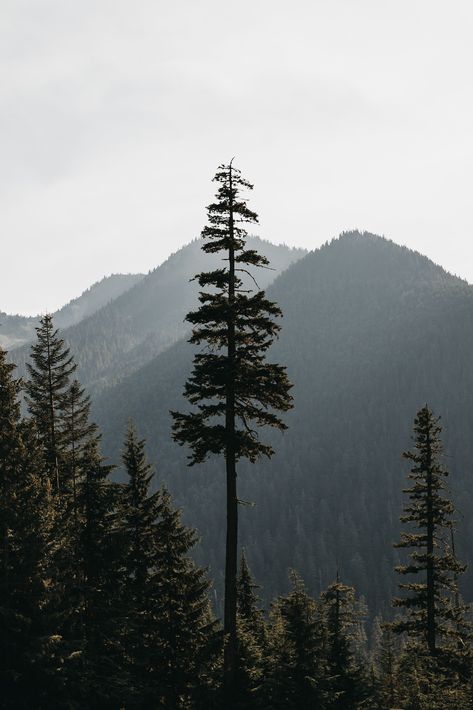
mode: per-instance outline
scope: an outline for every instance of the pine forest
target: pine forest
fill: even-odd
[[[148,274],[109,277],[59,311],[37,319],[0,315],[0,707],[10,710],[129,710],[469,710],[473,707],[473,401],[473,288],[416,252],[367,232],[346,232],[313,252],[270,244],[254,236],[259,217],[249,205],[252,186],[232,161],[219,166],[213,180],[217,190],[200,237]]]

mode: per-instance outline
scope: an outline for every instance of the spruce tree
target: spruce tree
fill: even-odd
[[[119,532],[124,553],[122,560],[124,576],[122,596],[122,608],[124,616],[124,640],[131,662],[132,692],[133,702],[139,705],[139,698],[144,697],[150,699],[152,695],[151,666],[149,660],[150,648],[155,644],[155,638],[150,628],[154,605],[149,593],[150,581],[156,572],[158,543],[157,526],[160,512],[161,498],[160,492],[151,493],[152,469],[146,460],[145,441],[138,438],[131,421],[127,430],[122,458],[127,477],[120,496],[119,509]]]
[[[353,708],[361,707],[366,700],[368,694],[367,687],[367,679],[363,675],[361,664],[354,651],[354,638],[361,622],[359,611],[355,599],[354,589],[342,583],[337,573],[337,578],[321,595],[324,612],[327,635],[327,653],[328,673],[330,677],[330,700],[328,707],[332,710],[346,710]]]
[[[237,618],[238,630],[238,654],[236,690],[237,707],[258,707],[264,670],[264,656],[267,642],[266,633],[266,625],[263,611],[260,606],[260,601],[256,592],[258,588],[254,581],[244,552],[241,553],[238,583],[238,614]]]
[[[120,595],[121,589],[121,549],[117,543],[118,533],[117,515],[118,497],[118,486],[108,479],[114,466],[106,464],[100,452],[98,436],[88,440],[82,455],[82,467],[83,477],[77,492],[77,504],[80,523],[75,562],[78,576],[75,599],[69,591],[73,615],[68,633],[70,648],[66,672],[71,698],[90,707],[100,707],[105,703],[109,707],[119,707],[127,695],[127,681],[122,643]]]
[[[414,422],[414,449],[402,455],[413,463],[408,478],[413,484],[404,491],[410,499],[400,520],[409,526],[401,535],[401,540],[395,547],[410,549],[410,563],[395,567],[398,574],[415,576],[413,580],[399,585],[406,595],[401,598],[396,598],[393,603],[405,611],[403,618],[394,622],[392,627],[395,632],[404,632],[424,645],[432,657],[441,649],[452,648],[452,640],[466,641],[468,633],[464,606],[457,601],[457,578],[465,569],[465,565],[460,564],[453,553],[450,543],[455,510],[445,483],[449,473],[442,463],[441,425],[427,405],[418,412]]]
[[[63,439],[61,411],[63,407],[65,397],[70,385],[70,378],[76,367],[70,352],[54,327],[52,316],[48,314],[40,318],[40,326],[36,328],[37,339],[31,348],[32,363],[27,363],[29,378],[26,387],[28,409],[35,421],[38,432],[43,445],[45,458],[50,476],[55,492],[59,494],[64,483],[63,458]]]
[[[187,708],[189,702],[203,708],[209,703],[219,648],[219,631],[211,613],[208,596],[209,585],[204,572],[188,556],[196,541],[196,533],[182,524],[180,513],[172,505],[169,493],[163,489],[151,493],[152,470],[146,459],[144,440],[139,440],[131,424],[127,432],[123,456],[128,479],[121,496],[120,511],[120,531],[125,543],[125,589],[127,613],[126,644],[133,663],[131,671],[134,689],[134,703],[141,707]]]
[[[49,697],[57,691],[55,670],[58,639],[49,610],[52,582],[52,569],[50,557],[51,533],[54,516],[48,479],[44,475],[41,449],[33,425],[21,421],[18,397],[21,383],[12,376],[15,365],[6,363],[6,353],[0,349],[0,531],[1,535],[0,554],[0,694],[2,706],[8,708],[46,706]]]
[[[90,420],[90,399],[81,386],[78,380],[74,379],[61,399],[60,416],[61,420],[60,427],[63,448],[65,485],[71,499],[70,506],[75,523],[78,524],[78,509],[77,502],[78,490],[83,473],[82,466],[85,451],[90,440],[98,436],[97,425]]]
[[[274,320],[282,314],[277,305],[267,299],[263,291],[251,291],[243,283],[243,274],[248,275],[250,267],[266,267],[269,261],[254,250],[246,248],[245,239],[247,235],[244,224],[257,222],[257,215],[249,209],[242,192],[253,188],[231,163],[220,165],[214,179],[219,185],[215,202],[208,207],[208,224],[202,232],[205,253],[222,255],[224,266],[195,276],[202,290],[199,296],[200,308],[185,317],[193,327],[190,343],[204,348],[194,356],[194,370],[185,386],[185,395],[194,409],[187,413],[174,412],[173,434],[176,441],[191,447],[190,465],[202,462],[211,454],[223,455],[226,467],[227,514],[224,613],[225,650],[224,657],[224,684],[229,706],[233,695],[237,657],[237,589],[238,531],[237,462],[244,457],[254,463],[261,455],[272,456],[273,448],[259,439],[259,428],[266,425],[281,429],[286,427],[276,412],[291,408],[290,385],[284,367],[265,361],[266,352],[280,329]]]
[[[374,648],[373,652],[376,675],[376,696],[382,708],[390,708],[398,706],[399,692],[397,675],[401,648],[398,637],[394,635],[390,624],[381,624],[378,619],[375,619],[374,626]]]
[[[325,656],[326,634],[319,606],[314,599],[310,597],[302,580],[297,573],[291,571],[292,589],[288,595],[280,598],[272,605],[268,635],[268,643],[264,689],[264,707],[279,709],[297,710],[301,708],[324,710],[327,702],[327,668]]]
[[[150,595],[154,603],[152,626],[155,636],[155,645],[151,653],[155,687],[158,692],[160,703],[169,710],[185,708],[190,701],[205,707],[207,703],[207,694],[212,685],[219,643],[218,625],[211,612],[208,594],[210,585],[204,569],[198,567],[188,555],[198,540],[195,531],[182,524],[180,511],[172,506],[170,494],[162,487],[157,535],[158,543],[155,573],[149,582]]]

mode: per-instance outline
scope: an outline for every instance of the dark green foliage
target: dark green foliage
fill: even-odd
[[[32,364],[27,364],[29,379],[26,386],[28,408],[35,422],[43,447],[50,478],[58,495],[64,483],[64,441],[61,414],[69,388],[69,381],[76,368],[69,350],[55,329],[50,315],[46,315],[40,319],[40,326],[36,328],[37,339],[31,348]]]
[[[258,636],[261,641],[264,639],[264,615],[261,606],[260,600],[256,592],[259,586],[255,583],[249,567],[245,553],[243,550],[240,560],[240,566],[237,591],[237,609],[239,618]]]
[[[375,680],[373,686],[373,694],[382,708],[393,708],[398,706],[399,694],[398,676],[399,660],[402,648],[399,637],[395,635],[390,625],[381,625],[378,619],[375,619],[373,660],[375,672]]]
[[[73,381],[62,398],[60,414],[61,419],[60,424],[63,449],[65,488],[71,500],[73,516],[77,518],[77,494],[82,475],[82,468],[85,452],[90,441],[97,436],[97,425],[90,421],[90,399],[77,380]]]
[[[359,627],[363,620],[360,616],[360,611],[355,599],[355,594],[353,588],[340,582],[337,575],[337,580],[330,585],[322,594],[322,599],[327,637],[327,656],[330,700],[327,707],[331,709],[348,710],[353,708],[362,707],[367,697],[367,675],[364,676],[360,658],[355,654],[356,639],[359,634]]]
[[[408,710],[471,710],[473,698],[471,680],[465,682],[458,675],[453,674],[449,666],[445,665],[441,656],[436,657],[431,655],[426,649],[425,645],[410,644],[399,657],[399,668],[397,676],[397,694],[399,707]]]
[[[210,701],[220,646],[218,627],[211,614],[208,597],[209,584],[204,571],[196,566],[188,555],[196,542],[196,533],[182,524],[179,510],[173,509],[169,494],[163,488],[152,495],[149,490],[152,474],[145,457],[144,441],[137,438],[134,428],[130,425],[127,433],[123,458],[129,479],[121,496],[120,532],[126,543],[126,564],[125,601],[128,611],[125,642],[132,660],[132,675],[134,691],[134,703],[140,707],[188,708],[190,702],[203,707]]]
[[[292,583],[292,591],[286,596],[278,599],[272,606],[270,621],[268,647],[265,666],[264,706],[275,710],[304,708],[316,710],[326,707],[328,683],[327,664],[325,655],[326,633],[320,608],[315,600],[310,597],[300,577],[294,571],[291,575]]]
[[[250,267],[266,267],[269,261],[252,249],[246,249],[245,242],[247,234],[242,224],[257,222],[257,215],[248,208],[241,191],[253,188],[232,165],[221,165],[214,179],[219,185],[215,203],[208,207],[208,225],[201,231],[204,241],[202,248],[205,253],[223,253],[223,260],[228,262],[228,266],[197,274],[196,278],[201,288],[211,289],[199,293],[200,308],[187,314],[186,319],[193,327],[190,343],[200,346],[207,343],[211,349],[194,355],[194,371],[185,386],[185,395],[191,405],[197,406],[197,411],[184,414],[173,412],[174,422],[173,432],[175,440],[182,444],[188,444],[192,451],[190,458],[191,465],[205,460],[209,454],[227,453],[230,435],[225,426],[225,419],[231,402],[235,422],[231,437],[232,450],[236,460],[246,458],[254,463],[262,454],[271,456],[274,452],[271,446],[260,441],[257,431],[251,427],[268,425],[285,430],[285,425],[272,410],[286,411],[291,407],[290,386],[283,366],[265,362],[266,352],[281,329],[274,319],[282,315],[277,305],[265,298],[264,291],[251,292],[243,286],[242,274]]]
[[[413,580],[400,584],[400,588],[406,592],[405,596],[394,600],[395,605],[405,610],[405,616],[393,623],[393,630],[421,640],[433,656],[442,647],[451,646],[451,640],[455,639],[463,645],[468,637],[467,625],[465,621],[465,607],[458,602],[457,576],[465,570],[465,566],[459,563],[450,547],[454,508],[446,484],[447,471],[441,463],[442,450],[439,421],[425,405],[417,414],[414,424],[415,446],[413,451],[405,452],[404,457],[413,463],[409,476],[412,486],[404,491],[410,499],[400,520],[409,526],[402,534],[397,547],[410,549],[410,563],[396,567],[396,571],[403,575],[413,575]]]
[[[261,689],[263,681],[265,661],[264,657],[267,645],[266,625],[263,611],[256,591],[258,587],[253,580],[244,551],[241,556],[237,593],[237,617],[238,651],[236,676],[237,698],[236,707],[248,708],[253,707],[258,707],[261,700]]]
[[[12,378],[13,366],[6,363],[4,351],[0,350],[0,620],[0,697],[3,708],[33,707],[36,702],[47,702],[47,695],[54,692],[54,672],[57,640],[48,610],[51,593],[50,537],[54,516],[48,479],[44,474],[41,450],[34,428],[20,421],[18,397],[20,384]]]
[[[121,550],[118,544],[116,513],[118,494],[117,485],[110,482],[108,478],[113,467],[105,464],[99,450],[97,438],[91,438],[84,447],[81,464],[82,478],[77,491],[77,509],[80,522],[78,538],[75,542],[74,571],[75,575],[73,590],[66,582],[65,589],[72,606],[69,610],[73,612],[65,637],[68,653],[65,670],[68,697],[79,707],[86,702],[88,707],[118,706],[123,699],[127,685],[121,642],[122,634],[120,612]]]

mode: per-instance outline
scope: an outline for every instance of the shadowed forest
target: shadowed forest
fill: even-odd
[[[0,706],[6,708],[95,708],[387,710],[466,710],[473,707],[473,642],[469,602],[473,599],[472,545],[473,288],[417,253],[369,233],[348,232],[312,253],[274,245],[247,234],[259,220],[247,203],[252,186],[231,163],[220,166],[214,179],[218,188],[201,237],[147,275],[116,276],[101,282],[57,313],[36,319],[1,314],[0,367]]]

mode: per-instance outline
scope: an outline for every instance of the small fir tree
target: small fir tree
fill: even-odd
[[[264,707],[282,709],[316,708],[325,709],[327,700],[326,684],[327,669],[325,655],[326,636],[319,606],[315,600],[309,596],[303,582],[297,573],[291,571],[292,589],[287,596],[279,598],[272,606],[268,636],[268,648],[266,664],[264,695]]]
[[[52,316],[48,314],[40,318],[40,326],[36,328],[37,339],[31,348],[32,363],[27,363],[29,378],[26,387],[28,409],[34,419],[44,450],[44,454],[54,491],[59,495],[64,479],[64,453],[61,410],[70,385],[70,378],[76,367],[69,350],[54,328]]]
[[[236,685],[238,702],[237,707],[247,708],[259,706],[261,685],[263,680],[264,666],[264,655],[266,647],[266,626],[263,611],[256,591],[259,587],[255,584],[244,551],[240,559],[240,568],[238,580],[238,615],[237,619],[238,627],[238,656]]]
[[[330,709],[344,710],[350,708],[362,707],[367,698],[367,688],[369,681],[363,674],[363,669],[354,651],[354,638],[357,634],[361,621],[358,607],[355,600],[355,593],[353,588],[342,583],[337,573],[337,579],[321,595],[324,612],[327,636],[327,653],[328,671],[330,678],[330,701],[328,705]]]
[[[468,637],[468,625],[465,618],[466,607],[459,603],[457,581],[465,566],[458,562],[449,544],[454,514],[454,506],[447,489],[446,479],[450,472],[441,464],[442,446],[440,437],[441,429],[439,421],[428,407],[424,406],[417,414],[414,424],[415,443],[414,449],[402,455],[413,463],[409,476],[412,485],[404,491],[410,497],[401,521],[409,525],[408,530],[402,532],[400,541],[395,547],[410,549],[410,563],[395,567],[398,574],[415,576],[415,580],[400,584],[400,588],[406,592],[405,597],[394,599],[394,605],[404,610],[404,616],[392,624],[393,630],[398,633],[405,632],[425,645],[431,655],[435,655],[440,648],[452,647],[452,640],[465,642]]]

